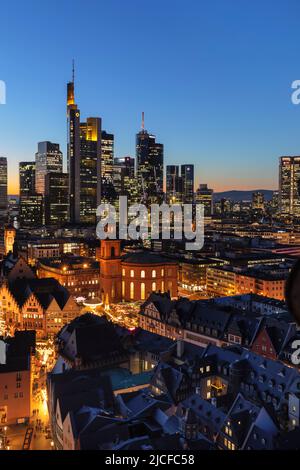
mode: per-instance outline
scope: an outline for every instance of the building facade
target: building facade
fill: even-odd
[[[182,202],[185,204],[192,204],[194,201],[194,165],[188,164],[184,164],[186,165],[181,165],[181,172],[182,198]]]
[[[96,209],[101,199],[101,118],[88,117],[86,122],[80,122],[80,111],[75,103],[74,88],[74,80],[67,85],[67,122],[68,132],[67,159],[69,179],[69,219],[72,224],[83,223],[95,223],[96,219]]]
[[[213,210],[213,190],[209,188],[208,188],[207,184],[200,184],[199,187],[196,192],[195,201],[198,204],[202,204],[204,207],[204,216],[205,218],[210,220],[212,216]]]
[[[45,221],[46,225],[51,225],[62,226],[68,222],[69,214],[69,194],[68,173],[57,173],[51,172],[46,175],[45,182]]]
[[[2,220],[6,220],[7,218],[8,205],[7,192],[7,158],[5,157],[0,157],[0,217]]]
[[[78,297],[94,298],[99,296],[99,279],[100,275],[99,268],[99,263],[89,258],[77,256],[62,256],[62,257],[54,259],[43,258],[38,261],[37,268],[37,274],[39,278],[47,278],[52,277],[58,281],[63,287],[67,288],[71,295]]]
[[[179,165],[166,165],[166,200],[168,204],[180,203],[182,199],[182,185],[181,187],[182,180],[179,173]]]
[[[100,255],[100,293],[101,299],[104,304],[114,303],[123,301],[130,302],[144,301],[148,297],[151,292],[156,291],[165,292],[169,291],[172,297],[177,297],[177,263],[155,253],[149,253],[140,251],[121,256],[120,245],[120,241],[116,240],[101,240]]]
[[[280,157],[279,170],[279,197],[280,215],[287,217],[296,217],[296,218],[300,216],[300,156],[284,156]]]
[[[44,196],[45,196],[45,178],[48,172],[57,173],[62,173],[63,169],[63,155],[59,148],[59,144],[47,141],[43,142],[38,142],[38,151],[35,155],[35,192]]]
[[[268,297],[279,300],[285,300],[285,284],[290,268],[277,270],[275,266],[265,267],[256,266],[255,268],[236,268],[222,266],[224,267],[211,267],[207,269],[207,294],[218,297],[231,295],[252,293]]]
[[[5,350],[3,360],[0,365],[0,426],[21,424],[28,423],[31,417],[32,411],[32,401],[33,367],[35,347],[35,335],[33,331],[18,331],[14,336],[5,340],[0,340],[0,346],[1,352]]]
[[[157,143],[155,136],[148,133],[144,128],[144,121],[143,119],[142,129],[136,136],[136,168],[137,176],[141,198],[146,204],[158,203],[162,202],[163,192],[163,175],[164,153],[163,144]]]
[[[113,183],[114,169],[114,135],[103,130],[101,133],[101,203],[114,203],[116,195]]]

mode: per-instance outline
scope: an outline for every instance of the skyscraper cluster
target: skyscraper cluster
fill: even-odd
[[[96,220],[96,208],[101,203],[112,203],[118,210],[118,196],[123,195],[127,196],[130,204],[139,202],[143,202],[147,204],[164,202],[164,194],[163,186],[164,176],[164,153],[163,144],[156,142],[155,136],[147,132],[144,127],[144,114],[142,122],[142,130],[136,134],[136,158],[129,156],[115,158],[114,151],[114,135],[102,129],[102,119],[98,117],[88,117],[84,123],[80,118],[80,110],[75,101],[74,73],[72,81],[67,84],[67,172],[63,173],[63,155],[57,143],[47,142],[40,142],[35,157],[35,162],[21,162],[19,167],[20,189],[20,222],[23,227],[38,226],[42,224],[60,226],[69,223],[73,225],[82,224],[94,224]]]
[[[208,221],[213,214],[235,212],[235,208],[218,211],[213,199],[213,190],[202,182],[196,190],[193,164],[167,165],[164,180],[164,144],[157,142],[156,136],[146,130],[145,125],[144,112],[140,131],[136,135],[135,158],[131,156],[115,157],[115,135],[102,129],[102,119],[98,117],[89,117],[83,122],[80,117],[80,110],[75,100],[74,72],[73,77],[67,86],[67,171],[63,171],[63,154],[58,143],[47,141],[39,142],[34,161],[24,161],[19,163],[19,183],[20,191],[19,218],[21,227],[37,227],[43,225],[62,226],[69,223],[73,225],[96,224],[96,209],[100,203],[111,203],[118,209],[119,196],[127,196],[129,204],[142,203],[149,205],[153,203],[184,204],[196,203],[204,205],[204,215]],[[300,218],[300,156],[281,156],[279,167],[279,191],[274,193],[274,214],[283,220],[294,220]],[[0,219],[6,222],[9,208],[7,192],[7,159],[0,156]],[[251,210],[258,213],[265,213],[265,200],[262,192],[257,191],[252,194]]]
[[[183,164],[180,168],[179,165],[168,165],[166,169],[166,186],[167,202],[170,204],[179,203],[188,204],[193,203],[194,199],[194,165]]]

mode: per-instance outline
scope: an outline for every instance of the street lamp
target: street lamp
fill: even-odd
[[[51,450],[54,450],[54,441],[51,441],[50,446],[51,444]]]
[[[7,426],[4,426],[3,430],[4,428],[4,448],[6,448],[7,437],[6,432],[7,434]]]

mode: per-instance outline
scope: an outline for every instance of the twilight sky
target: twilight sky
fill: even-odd
[[[66,162],[66,124],[65,91],[66,82],[71,79],[71,64],[74,57],[76,68],[76,100],[83,116],[102,116],[104,130],[115,133],[115,156],[135,155],[135,133],[140,129],[140,115],[144,110],[146,128],[157,136],[158,141],[165,144],[165,163],[192,163],[196,165],[197,182],[206,182],[216,190],[237,189],[276,188],[278,177],[278,156],[300,154],[300,107],[291,103],[291,82],[300,78],[300,0],[92,0],[4,0],[0,9],[0,79],[7,83],[7,105],[0,105],[0,155],[9,157],[9,193],[16,193],[18,189],[18,161],[33,160],[38,141],[47,140],[60,143]]]

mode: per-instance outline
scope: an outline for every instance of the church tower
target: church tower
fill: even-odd
[[[122,302],[122,280],[121,257],[121,244],[119,240],[104,239],[100,243],[100,293],[102,302],[106,306],[112,303]]]
[[[16,234],[16,230],[12,225],[5,227],[4,232],[4,240],[5,254],[6,256],[9,252],[13,252],[14,250],[14,245]]]

